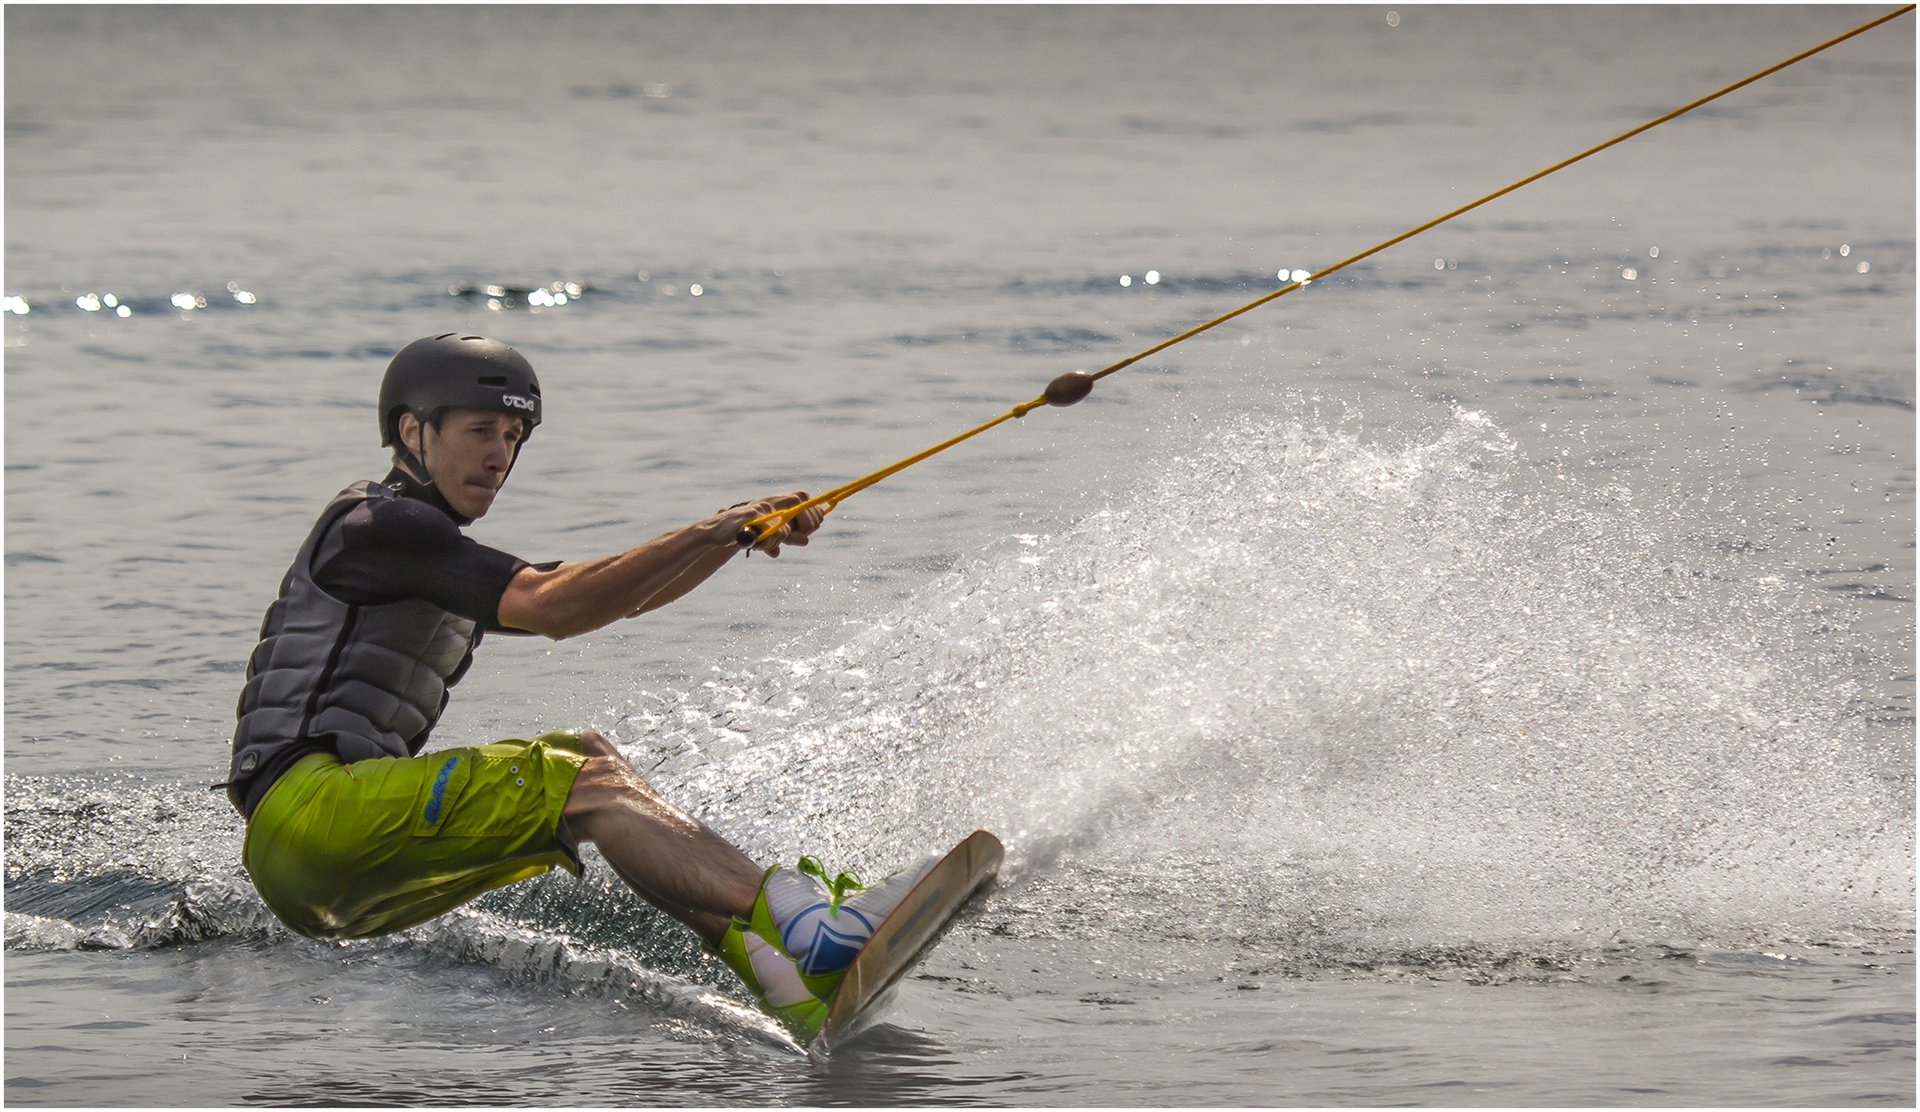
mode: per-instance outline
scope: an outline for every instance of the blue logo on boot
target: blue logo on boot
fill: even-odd
[[[835,918],[826,902],[808,908],[789,921],[782,933],[782,944],[789,954],[796,956],[798,967],[803,974],[818,975],[844,970],[850,964],[873,933],[874,925],[858,912],[843,906]]]

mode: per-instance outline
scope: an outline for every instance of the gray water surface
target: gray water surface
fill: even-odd
[[[438,747],[589,724],[608,731],[667,794],[767,861],[807,852],[874,874],[988,826],[1008,843],[1008,866],[866,1034],[826,1062],[802,1056],[685,933],[627,897],[596,857],[584,882],[548,876],[391,939],[315,944],[278,928],[238,867],[239,823],[216,794],[244,663],[289,556],[335,490],[385,471],[371,402],[385,361],[414,337],[459,328],[512,342],[540,369],[548,416],[476,538],[535,561],[598,557],[758,492],[838,484],[1003,412],[1063,371],[1103,366],[1665,111],[1879,14],[1843,7],[1385,8],[8,8],[6,17],[6,1098],[15,1104],[1909,1104],[1913,1101],[1914,37],[1908,16],[1110,377],[1081,406],[1012,422],[846,501],[808,548],[741,562],[670,609],[569,641],[490,639],[434,736]]]

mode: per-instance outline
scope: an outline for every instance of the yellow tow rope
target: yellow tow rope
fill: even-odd
[[[740,529],[737,543],[747,548],[771,535],[807,509],[817,506],[830,513],[842,500],[898,472],[1008,420],[1020,418],[1041,405],[1069,406],[1088,396],[1095,381],[1257,307],[1619,143],[1915,9],[1911,3],[1736,82],[1378,244],[1302,279],[1285,285],[1250,302],[1093,373],[1071,371],[1051,381],[1042,395],[974,428],[874,472],[793,506],[752,520]]]

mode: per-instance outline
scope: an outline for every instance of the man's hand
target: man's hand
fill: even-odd
[[[808,500],[810,496],[805,490],[765,497],[735,506],[716,514],[715,543],[736,547],[739,531],[754,519],[798,505]],[[825,512],[817,505],[802,512],[752,547],[777,558],[782,545],[807,546],[810,536],[824,521]]]

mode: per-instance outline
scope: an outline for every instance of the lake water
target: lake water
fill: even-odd
[[[584,882],[549,876],[392,939],[322,945],[278,929],[239,870],[240,825],[219,795],[235,700],[262,611],[319,507],[344,484],[383,473],[372,402],[386,359],[414,337],[459,328],[508,340],[535,362],[549,413],[478,538],[533,560],[598,557],[758,492],[838,484],[1005,411],[1065,370],[1098,368],[1630,127],[1871,18],[1879,8],[671,8],[10,7],[6,14],[6,1097],[23,1104],[1912,1104],[1914,1069],[1914,25],[1908,16],[1104,380],[1088,402],[1008,424],[845,502],[809,548],[741,562],[671,609],[570,641],[489,640],[434,738],[442,746],[597,724],[676,799],[765,860],[806,852],[877,873],[984,825],[1006,839],[1008,866],[865,1036],[824,1062],[805,1058],[677,928],[625,896],[596,857]]]

